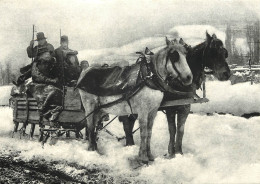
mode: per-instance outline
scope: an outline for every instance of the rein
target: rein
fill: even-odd
[[[87,119],[90,115],[96,112],[97,112],[103,108],[107,108],[127,100],[131,110],[132,112],[132,109],[129,100],[134,96],[145,86],[146,86],[152,89],[159,90],[163,92],[169,92],[182,95],[187,95],[194,94],[191,92],[183,92],[175,90],[168,85],[165,81],[159,77],[158,76],[153,64],[151,61],[147,61],[145,54],[141,53],[142,52],[138,52],[136,53],[141,55],[140,56],[137,60],[136,63],[141,63],[140,66],[140,71],[137,78],[141,79],[141,82],[137,83],[137,84],[131,91],[127,93],[122,95],[122,97],[114,101],[110,102],[109,103],[100,105],[78,122],[76,123],[81,123]]]

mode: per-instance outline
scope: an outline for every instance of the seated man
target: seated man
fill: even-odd
[[[31,40],[30,43],[30,44],[27,48],[27,54],[29,58],[34,58],[34,60],[35,60],[39,59],[37,58],[39,54],[38,52],[42,49],[47,49],[51,56],[54,57],[55,53],[54,52],[54,48],[51,44],[46,41],[46,37],[45,37],[43,32],[39,32],[38,34],[37,32],[37,37],[36,41],[38,42],[38,45],[34,47],[33,47],[35,40]],[[31,77],[31,73],[32,63],[20,69],[20,71],[22,75],[18,78],[17,82],[14,84],[18,86],[24,83],[25,81],[26,80]]]
[[[37,101],[41,116],[44,117],[50,121],[52,127],[55,126],[58,116],[62,110],[62,86],[56,73],[54,69],[57,64],[56,59],[50,54],[52,54],[47,47],[38,48],[36,58],[32,64],[31,73],[32,79],[32,83],[28,86],[28,90]]]
[[[59,78],[62,82],[63,80],[63,85],[69,86],[73,86],[73,81],[76,81],[79,77],[81,70],[77,56],[78,52],[73,50],[69,49],[68,45],[69,43],[68,36],[64,35],[61,37],[60,43],[61,45],[59,48],[55,49],[55,53],[58,64],[56,69],[58,74],[59,74]]]

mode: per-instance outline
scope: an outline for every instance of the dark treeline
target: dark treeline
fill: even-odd
[[[0,83],[1,87],[3,85],[7,85],[12,84],[12,81],[15,81],[18,75],[19,75],[16,71],[18,70],[14,69],[16,70],[13,69],[11,64],[10,62],[6,62],[4,65],[0,63]]]
[[[256,22],[249,22],[244,26],[232,26],[228,23],[226,30],[226,38],[225,42],[226,50],[227,48],[229,54],[228,61],[229,64],[245,65],[249,63],[249,59],[251,62],[251,64],[260,64],[259,60],[260,58],[260,31],[260,26],[259,21],[254,21]],[[249,50],[246,54],[236,48],[235,42],[237,38],[243,38],[245,39],[247,43],[246,43]]]

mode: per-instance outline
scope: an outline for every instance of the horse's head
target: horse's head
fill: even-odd
[[[230,71],[229,67],[226,61],[226,59],[228,56],[228,51],[224,48],[223,43],[220,39],[219,40],[215,34],[214,33],[211,37],[206,31],[206,43],[207,45],[204,51],[204,65],[213,71],[213,75],[219,80],[221,81],[228,80],[231,74]]]
[[[184,85],[190,85],[192,82],[193,76],[191,71],[187,63],[186,58],[186,50],[182,45],[177,42],[177,40],[171,41],[166,37],[166,41],[167,47],[165,48],[166,50],[166,68],[169,75],[173,78],[178,78],[183,84]]]

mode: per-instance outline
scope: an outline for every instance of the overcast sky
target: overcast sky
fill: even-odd
[[[94,0],[32,0],[0,0],[0,21],[1,25],[0,30],[0,49],[1,47],[0,62],[2,64],[9,60],[14,63],[23,63],[27,56],[25,50],[28,45],[32,36],[32,25],[36,24],[36,30],[44,32],[50,43],[57,47],[59,46],[59,29],[65,34],[69,36],[71,48],[78,50],[121,46],[134,40],[158,34],[163,34],[167,33],[169,29],[176,25],[189,24],[225,24],[229,21],[241,20],[242,21],[256,17],[260,10],[260,0],[249,0],[245,1],[235,0],[162,0]]]

